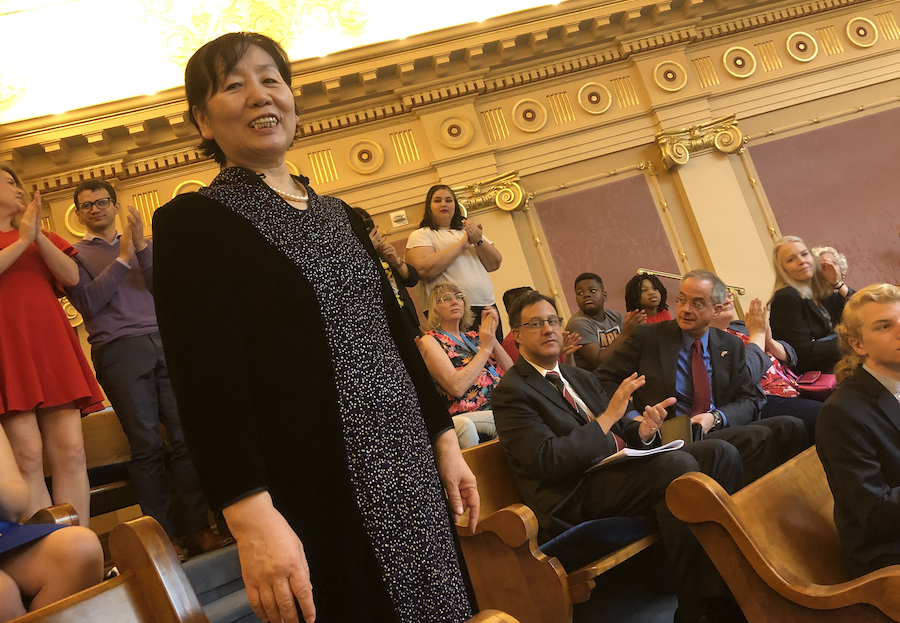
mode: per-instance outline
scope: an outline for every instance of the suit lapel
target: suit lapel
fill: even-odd
[[[568,413],[580,423],[584,423],[577,413],[551,383],[526,360],[520,356],[514,365],[517,370],[522,376],[527,384],[536,390],[558,407]],[[571,379],[565,379],[571,383]]]
[[[665,324],[664,329],[660,330],[659,352],[660,356],[660,362],[663,378],[668,395],[674,395],[678,354],[681,347],[681,330],[675,321],[670,321]]]
[[[881,383],[860,366],[855,373],[855,378],[863,384],[868,392],[876,399],[878,407],[884,412],[887,417],[896,428],[900,431],[900,403]]]
[[[709,349],[712,374],[711,385],[711,393],[713,397],[713,403],[717,405],[721,404],[722,402],[716,391],[719,387],[727,387],[729,381],[729,377],[726,356],[729,353],[724,348],[722,337],[718,330],[711,327],[709,329],[708,349]]]

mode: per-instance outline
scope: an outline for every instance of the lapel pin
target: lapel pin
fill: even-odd
[[[723,357],[726,356],[728,352],[727,350],[723,350],[721,353],[722,358]]]

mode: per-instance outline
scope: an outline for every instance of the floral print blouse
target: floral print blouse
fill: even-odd
[[[487,410],[491,409],[490,396],[503,374],[492,354],[486,363],[484,368],[474,384],[466,390],[463,396],[458,399],[450,395],[437,383],[435,384],[439,392],[447,402],[450,416],[469,412]],[[446,334],[438,330],[434,330],[427,333],[439,343],[456,369],[464,368],[477,353],[472,351],[466,345],[461,345]],[[463,334],[476,349],[481,345],[477,331],[470,331]]]

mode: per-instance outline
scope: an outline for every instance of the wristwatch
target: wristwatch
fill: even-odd
[[[724,416],[720,410],[714,410],[710,412],[714,418],[714,424],[710,430],[713,431],[718,430],[724,427]]]
[[[475,246],[481,246],[483,244],[484,240],[482,239],[475,244]]]

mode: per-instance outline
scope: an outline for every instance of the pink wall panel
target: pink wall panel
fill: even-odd
[[[850,267],[848,281],[856,289],[874,282],[900,283],[900,137],[900,107],[752,147],[750,153],[783,235],[799,235],[810,246],[824,245],[833,246],[847,256]]]
[[[649,188],[644,177],[638,175],[565,196],[541,201],[536,204],[536,210],[547,238],[547,243],[562,282],[563,292],[573,313],[577,308],[574,297],[574,280],[581,272],[594,272],[602,278],[608,294],[608,308],[625,312],[624,287],[637,269],[641,267],[675,273],[680,272],[667,239]],[[669,292],[670,310],[674,309],[673,302],[678,289],[677,282],[663,279],[663,283]]]

